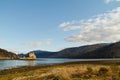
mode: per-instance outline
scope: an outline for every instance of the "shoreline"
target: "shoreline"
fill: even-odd
[[[120,60],[99,60],[95,61],[78,61],[68,62],[60,63],[50,64],[46,64],[35,66],[22,66],[13,68],[7,69],[0,70],[0,71],[4,71],[5,70],[5,71],[14,69],[27,68],[27,67],[30,68],[28,67],[39,68],[47,67],[51,67],[54,66],[52,67],[57,66],[62,66],[60,65],[64,66],[70,64],[87,64],[100,65],[120,65]],[[28,61],[29,61],[29,60],[28,59]]]
[[[47,58],[50,59],[75,59],[88,60],[120,60],[120,58]],[[23,58],[11,59],[12,58],[5,59],[7,58],[1,59],[0,57],[0,60],[36,60],[40,58],[32,59],[34,58]]]
[[[120,68],[117,67],[120,67],[120,60],[112,60],[106,61],[106,60],[104,61],[84,61],[70,62],[55,64],[48,65],[36,66],[25,66],[16,68],[8,69],[0,70],[0,80],[48,80],[50,79],[48,78],[53,78],[51,79],[49,80],[54,80],[52,79],[55,78],[58,74],[61,78],[61,75],[63,74],[66,75],[66,76],[63,77],[66,77],[68,75],[65,74],[70,74],[70,75],[74,74],[70,72],[74,71],[73,72],[77,70],[77,69],[79,70],[80,68],[80,73],[83,69],[84,72],[88,69],[89,71],[89,69],[94,71],[95,74],[91,73],[92,74],[86,73],[85,76],[86,78],[86,75],[90,75],[89,80],[94,80],[94,77],[91,77],[95,75],[96,76],[96,80],[98,80],[98,78],[100,78],[100,80],[104,80],[102,79],[101,78],[104,78],[101,76],[97,76],[98,72],[99,73],[99,69],[104,68],[108,70],[112,70],[110,69],[112,65],[114,68],[114,66],[118,68],[117,70],[115,68],[114,72],[115,70],[117,71],[119,71]],[[84,75],[84,73],[83,73],[79,74],[79,72],[76,74],[76,71],[75,73],[76,75]],[[78,80],[80,79],[81,80],[81,76],[77,78],[79,79]],[[97,69],[98,70],[96,73],[95,69]],[[63,73],[62,74],[60,75],[59,72]],[[69,80],[67,79],[61,79],[63,80]],[[43,79],[43,78],[47,78],[48,79]],[[104,79],[107,80],[111,80],[109,79]],[[68,73],[63,72],[65,71]],[[111,75],[108,76],[111,77]],[[109,73],[112,74],[114,73]],[[59,80],[60,80],[60,79],[56,79]],[[72,78],[71,76],[70,78]],[[52,77],[49,77],[50,76]]]
[[[5,70],[14,69],[15,68],[28,67],[40,67],[53,66],[60,65],[73,64],[94,64],[98,65],[96,64],[100,65],[98,64],[105,65],[118,64],[120,65],[120,59],[97,59],[93,60],[91,59],[83,60],[83,59],[80,61],[75,61],[60,63],[46,64],[39,65],[35,66],[37,65],[31,66],[20,66],[11,68],[1,69],[0,70],[0,71]],[[30,60],[32,59],[13,59],[11,60],[15,60],[28,61],[36,61],[37,59],[36,60],[34,59]],[[6,59],[5,58],[5,60],[6,60]],[[8,58],[8,60],[9,60],[9,59]],[[88,62],[88,60],[89,60],[89,61]]]

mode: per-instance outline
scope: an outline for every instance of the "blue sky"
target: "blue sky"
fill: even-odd
[[[119,38],[117,37],[120,37],[118,34],[120,32],[114,33],[110,33],[114,36],[109,36],[110,38],[104,38],[106,39],[100,37],[99,38],[95,37],[93,39],[89,39],[89,38],[92,34],[87,36],[84,40],[83,38],[84,34],[88,34],[93,32],[86,31],[88,30],[88,25],[86,28],[86,25],[81,25],[88,22],[89,18],[93,21],[97,19],[99,14],[101,14],[103,18],[99,20],[99,22],[105,20],[106,16],[112,14],[118,15],[119,18],[119,12],[120,2],[116,0],[0,0],[0,48],[6,49],[10,51],[19,52],[28,52],[32,50],[38,50],[57,51],[67,47],[71,47],[85,45],[91,43],[101,42],[102,40],[100,39],[103,39],[103,42],[108,42],[108,39],[111,39],[110,42],[114,41],[113,39],[112,41],[111,37],[114,38],[116,42]],[[97,33],[97,31],[103,31],[105,27],[102,24],[103,28],[102,29],[98,29],[98,24],[95,32],[99,35],[101,35],[101,33]],[[89,23],[92,25],[95,23],[91,22]],[[106,33],[102,35],[106,35],[107,31],[104,31],[106,32]],[[118,22],[117,18],[115,18],[116,21]],[[107,15],[102,15],[105,13]],[[81,30],[81,27],[85,27],[83,28]],[[113,19],[109,19],[112,21]],[[89,30],[93,31],[91,29],[91,28]],[[110,30],[114,30],[112,29],[110,28]],[[83,23],[80,22],[83,21]],[[115,10],[116,12],[113,11]]]

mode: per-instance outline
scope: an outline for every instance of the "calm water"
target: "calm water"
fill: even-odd
[[[77,61],[92,61],[101,60],[105,60],[103,59],[63,59],[49,58],[40,58],[34,61],[20,60],[0,60],[0,70],[5,69],[17,67],[24,66],[37,66],[49,64],[50,65],[58,63],[72,62]],[[120,59],[111,59],[114,60],[120,60]],[[110,59],[104,59],[107,60],[112,60]]]

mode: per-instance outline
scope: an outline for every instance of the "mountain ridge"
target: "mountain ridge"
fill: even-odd
[[[78,47],[73,47],[64,49],[56,52],[42,51],[41,50],[31,51],[28,53],[33,52],[34,52],[38,59],[39,58],[73,58],[88,59],[92,59],[97,58],[95,59],[102,58],[120,58],[120,42],[117,42],[113,43],[104,43],[98,44],[86,45]],[[25,56],[29,55],[27,54],[29,53],[25,54]]]
[[[67,48],[58,52],[57,55],[53,55],[52,57],[56,57],[67,58],[82,58],[82,56],[81,55],[95,50],[99,48],[103,47],[107,45],[110,45],[108,44],[103,43],[101,44],[96,44],[90,45],[86,45],[78,47],[71,48]]]
[[[18,57],[15,53],[7,51],[8,50],[2,49],[0,47],[0,59],[18,59]]]
[[[96,58],[120,58],[120,42],[115,42],[117,43],[113,43],[109,45],[102,47],[99,49],[97,49],[93,51],[82,55],[83,58],[86,58],[87,55],[87,58],[94,58],[95,56],[95,54],[97,54]]]
[[[117,50],[119,50],[120,48],[120,42],[116,42],[118,43],[102,43],[100,44],[86,45],[78,47],[73,47],[64,49],[60,51],[54,52],[45,51],[37,50],[28,52],[28,53],[23,55],[25,56],[29,55],[27,54],[31,52],[34,52],[38,59],[39,58],[79,58],[83,59],[94,58],[108,58],[119,57],[119,55],[118,51],[116,55],[116,49],[113,48],[116,48],[116,46],[118,47]],[[111,51],[106,48],[108,47],[112,50],[114,51],[114,53],[110,52]],[[105,54],[106,52],[107,49],[107,54]],[[111,46],[114,45],[114,47]]]

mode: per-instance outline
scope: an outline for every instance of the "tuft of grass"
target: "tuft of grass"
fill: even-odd
[[[91,67],[87,67],[87,73],[92,74],[93,73],[93,69]]]
[[[98,74],[99,76],[106,75],[109,70],[105,67],[101,67],[98,72]]]
[[[119,80],[120,78],[120,67],[119,67],[116,65],[111,65],[110,67],[112,74],[111,72],[112,78],[111,76],[112,80]]]

